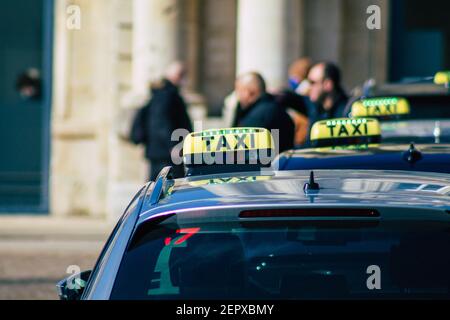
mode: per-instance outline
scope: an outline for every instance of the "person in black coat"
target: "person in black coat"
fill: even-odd
[[[266,92],[266,87],[265,82],[261,75],[255,72],[251,72],[240,76],[237,80],[235,89],[239,102],[233,123],[233,127],[258,127],[270,130],[279,129],[279,153],[293,148],[295,127],[293,122],[290,117],[282,106],[278,105],[274,97]]]
[[[151,99],[149,103],[139,111],[134,121],[130,139],[136,144],[143,143],[145,146],[145,154],[150,163],[150,180],[154,181],[161,170],[166,166],[172,166],[175,178],[184,176],[184,166],[180,163],[175,165],[172,159],[172,154],[180,159],[182,154],[175,154],[175,147],[180,141],[172,141],[172,134],[177,129],[184,129],[183,139],[187,133],[192,132],[192,124],[187,112],[187,107],[179,91],[178,87],[182,81],[185,75],[185,69],[183,63],[175,62],[170,65],[166,73],[165,78],[152,84],[151,89]]]

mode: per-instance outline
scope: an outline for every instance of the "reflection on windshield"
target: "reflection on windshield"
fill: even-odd
[[[148,295],[166,295],[179,294],[179,287],[174,287],[171,281],[169,263],[171,254],[173,248],[182,248],[186,247],[186,241],[192,236],[200,230],[200,228],[192,228],[188,229],[180,229],[175,232],[183,235],[173,239],[167,237],[164,241],[165,245],[161,251],[156,263],[154,271],[155,274],[159,274],[159,279],[158,277],[151,280],[152,284],[157,284],[158,288],[148,289]]]

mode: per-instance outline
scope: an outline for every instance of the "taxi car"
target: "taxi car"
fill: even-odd
[[[265,128],[207,130],[192,134],[185,139],[183,153],[187,177],[172,180],[170,167],[164,168],[156,180],[145,185],[131,202],[109,238],[93,270],[69,277],[57,285],[61,299],[178,300],[206,299],[252,300],[303,299],[357,299],[450,298],[450,254],[450,176],[446,174],[359,170],[273,171],[268,166],[276,146],[269,132]]]
[[[434,98],[426,97],[422,97],[422,102],[418,103],[419,97],[401,97],[389,96],[373,98],[366,98],[355,101],[351,106],[351,117],[376,117],[380,122],[383,133],[383,137],[386,142],[401,143],[406,143],[412,140],[424,143],[450,143],[450,95],[437,98],[443,100],[438,103],[439,107],[435,109],[432,105]],[[412,108],[412,100],[416,108]]]
[[[435,76],[410,83],[385,84],[366,89],[367,94],[353,102],[350,108],[352,117],[359,116],[372,116],[380,120],[382,128],[384,141],[389,142],[409,143],[412,139],[417,143],[450,143],[450,93],[449,84],[450,72],[438,72]]]
[[[345,119],[332,119],[317,122],[313,125],[310,136],[310,148],[286,151],[280,154],[273,163],[273,167],[277,170],[341,169],[391,170],[417,171],[450,173],[450,144],[396,143],[385,143],[385,137],[378,120],[373,118],[347,118]],[[373,112],[355,113],[356,116],[367,115],[374,116]],[[378,114],[383,113],[383,110],[378,109]]]

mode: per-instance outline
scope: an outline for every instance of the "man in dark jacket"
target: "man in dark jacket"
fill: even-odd
[[[308,75],[308,80],[310,84],[309,95],[311,101],[317,105],[318,117],[315,121],[323,120],[333,118],[347,117],[346,107],[349,99],[341,85],[341,73],[339,69],[335,64],[328,62],[320,62],[312,67]]]
[[[293,148],[294,136],[294,123],[283,107],[278,105],[273,97],[266,92],[266,87],[265,82],[261,75],[254,72],[250,72],[239,77],[236,82],[236,92],[239,102],[233,124],[234,127],[260,127],[270,130],[279,129],[279,151],[281,152]]]
[[[145,145],[145,154],[150,163],[150,179],[154,181],[161,169],[167,166],[172,166],[175,177],[182,177],[184,174],[184,169],[182,165],[174,165],[172,158],[172,154],[179,141],[172,141],[172,133],[177,129],[184,129],[188,132],[192,132],[192,125],[187,112],[187,108],[185,103],[179,92],[178,86],[180,85],[185,75],[185,69],[183,64],[179,62],[175,62],[170,65],[166,73],[165,78],[152,84],[151,89],[151,100],[147,106],[142,109],[135,120],[134,127],[141,128],[143,135],[142,141]],[[140,131],[135,128],[132,131]],[[138,120],[141,116],[141,121]]]

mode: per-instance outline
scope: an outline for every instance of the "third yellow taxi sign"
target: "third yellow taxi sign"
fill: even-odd
[[[440,85],[445,85],[449,83],[450,83],[450,71],[443,71],[436,73],[436,74],[434,78],[434,83]]]
[[[378,120],[370,118],[341,118],[337,119],[333,119],[316,122],[312,127],[310,140],[313,147],[326,147],[350,145],[355,145],[377,143],[381,141],[381,129]]]
[[[409,103],[405,98],[393,97],[386,97],[382,98],[374,98],[362,99],[357,101],[352,104],[352,117],[377,117],[386,118],[398,116],[407,116],[410,112],[410,107]]]

